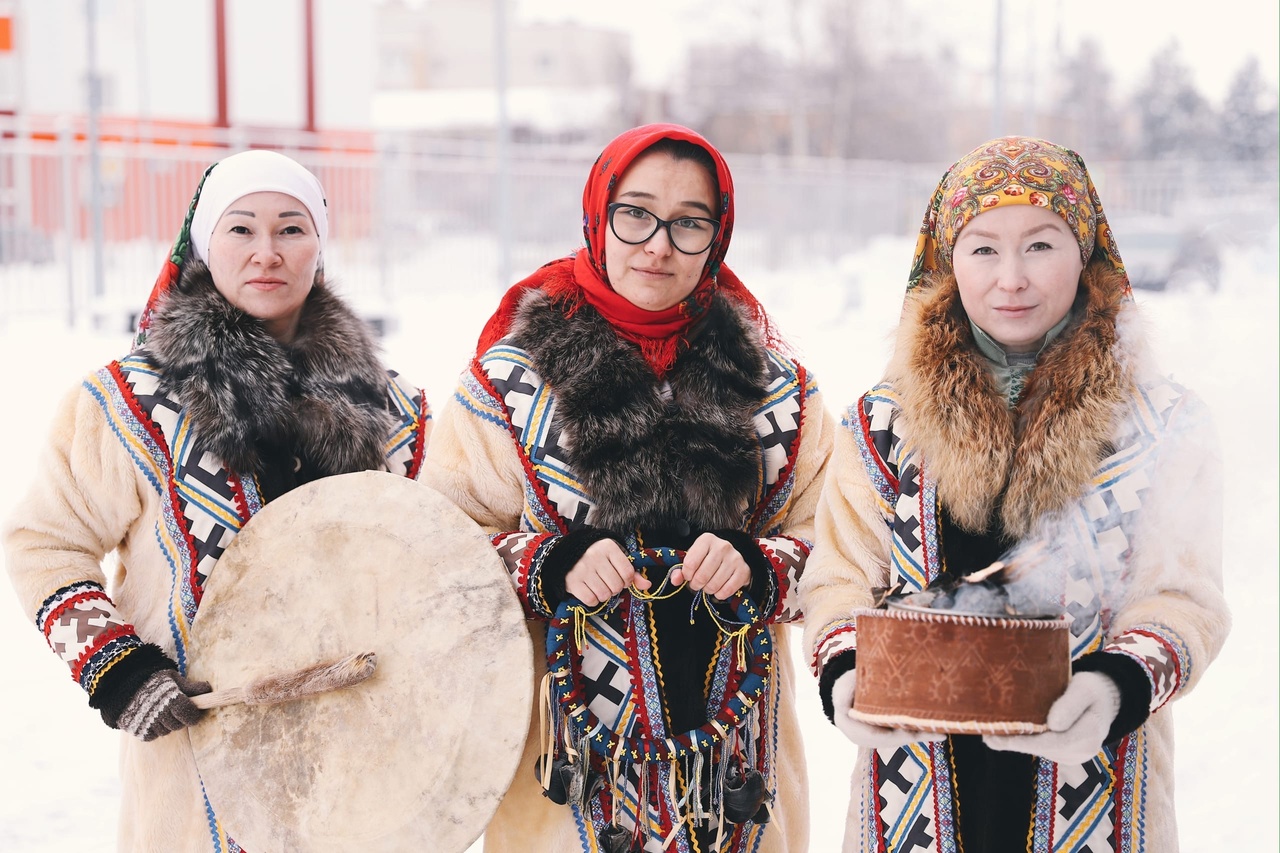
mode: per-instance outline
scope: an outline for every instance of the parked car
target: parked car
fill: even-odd
[[[1152,215],[1119,215],[1108,219],[1132,287],[1160,291],[1199,283],[1214,291],[1219,288],[1221,263],[1216,243],[1205,229],[1183,225],[1171,217]]]

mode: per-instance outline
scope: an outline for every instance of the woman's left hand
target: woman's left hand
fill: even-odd
[[[739,553],[729,542],[710,533],[702,533],[687,551],[682,566],[671,573],[671,583],[678,585],[686,581],[693,590],[702,591],[720,600],[726,600],[751,581],[751,570]]]
[[[1048,731],[1039,734],[1006,736],[984,735],[984,742],[990,749],[1025,753],[1063,764],[1078,764],[1087,761],[1101,751],[1104,740],[1120,708],[1120,692],[1115,682],[1103,673],[1087,671],[1073,674],[1066,691],[1051,707],[1047,717]]]

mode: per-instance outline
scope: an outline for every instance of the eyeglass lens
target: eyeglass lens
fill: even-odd
[[[698,217],[683,217],[668,222],[660,219],[646,209],[630,205],[614,204],[610,210],[610,225],[617,238],[628,244],[640,244],[648,241],[660,227],[666,226],[672,245],[684,254],[700,254],[710,246],[718,230],[718,223],[710,219]]]

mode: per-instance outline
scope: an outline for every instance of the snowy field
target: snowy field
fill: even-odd
[[[1227,458],[1225,578],[1235,626],[1222,654],[1194,692],[1171,708],[1178,719],[1177,792],[1183,850],[1189,853],[1277,849],[1277,580],[1280,557],[1277,546],[1278,350],[1277,260],[1274,239],[1268,249],[1238,249],[1225,258],[1221,292],[1138,293],[1163,370],[1199,392],[1215,410]],[[116,734],[105,728],[8,592],[0,592],[0,642],[6,650],[5,695],[0,711],[0,849],[9,853],[99,853],[116,849]],[[781,273],[736,270],[761,298],[819,379],[835,414],[878,378],[889,351],[889,337],[899,310],[913,243],[894,239],[873,244],[839,267]],[[36,471],[36,456],[54,403],[83,374],[126,351],[128,336],[67,331],[55,317],[6,323],[0,316],[0,352],[10,364],[34,364],[38,384],[27,380],[15,388],[0,424],[9,451],[0,458],[0,515],[7,514]],[[425,388],[437,409],[445,405],[482,323],[496,303],[497,292],[458,288],[399,301],[406,322],[384,342],[388,363]],[[811,784],[812,852],[838,851],[855,751],[822,717],[813,680],[801,665],[801,717],[805,722]],[[151,279],[139,280],[137,304],[144,301]]]

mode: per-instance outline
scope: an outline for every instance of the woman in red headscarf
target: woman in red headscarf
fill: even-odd
[[[810,550],[815,505],[834,430],[811,375],[784,351],[761,305],[723,263],[733,227],[733,180],[719,152],[695,132],[671,124],[630,129],[607,146],[590,171],[583,197],[585,246],[570,258],[548,264],[509,290],[488,322],[453,402],[439,419],[423,475],[489,530],[530,620],[544,687],[517,777],[485,836],[488,851],[800,851],[808,848],[807,790],[784,623],[798,618],[793,592]]]

